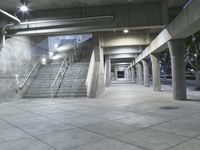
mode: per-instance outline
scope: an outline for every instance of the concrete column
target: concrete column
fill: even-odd
[[[131,68],[129,68],[128,71],[128,80],[131,80]]]
[[[115,75],[115,79],[116,81],[118,77],[117,72],[117,68],[115,66],[114,71]]]
[[[147,61],[148,60],[142,60],[143,67],[144,81],[144,85],[145,87],[149,87],[150,86],[149,79],[149,65]]]
[[[135,74],[135,68],[133,66],[131,70],[132,72],[132,81],[135,82],[136,75]]]
[[[153,91],[161,91],[160,75],[160,67],[159,58],[157,54],[151,54],[150,56],[152,64],[152,77],[153,87]]]
[[[88,95],[88,97],[93,98],[97,97],[105,91],[104,69],[104,59],[103,48],[101,46],[102,41],[101,38],[101,34],[99,33],[95,33],[93,34],[94,44],[94,48],[93,53],[94,51],[94,57],[93,72],[91,85],[90,89],[91,89]]]
[[[111,64],[110,57],[111,56],[107,55],[105,57],[105,65],[106,79],[106,87],[109,87],[111,83]]]
[[[184,60],[185,52],[184,44],[184,40],[173,40],[168,42],[168,46],[170,51],[171,59],[172,76],[173,94],[173,98],[177,100],[185,100],[187,98],[186,89],[185,72],[185,64]]]
[[[124,71],[124,75],[125,79],[128,79],[128,71],[127,67]]]
[[[137,66],[137,82],[139,85],[143,85],[143,70],[142,63],[138,63]]]

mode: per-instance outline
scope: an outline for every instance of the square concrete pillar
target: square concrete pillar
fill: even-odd
[[[107,55],[105,57],[105,66],[106,80],[106,87],[109,87],[111,84],[111,62],[110,57],[111,56]]]
[[[101,46],[102,41],[101,40],[101,34],[99,33],[95,33],[93,34],[94,44],[94,59],[92,80],[90,89],[91,89],[89,96],[90,98],[94,98],[98,96],[104,92],[105,91],[104,68],[104,61],[103,48]]]
[[[128,80],[132,81],[130,80],[132,80],[132,75],[131,68],[129,68],[128,71]]]
[[[134,67],[131,68],[132,74],[132,82],[135,82],[136,77],[135,72],[136,72]]]
[[[185,68],[185,64],[184,57],[185,55],[184,40],[172,40],[168,42],[168,46],[170,51],[171,59],[172,76],[173,94],[173,98],[176,100],[185,100],[187,98],[186,93]]]
[[[152,64],[152,77],[153,87],[153,91],[161,91],[160,75],[160,66],[158,54],[151,54],[150,56]]]
[[[140,62],[138,63],[137,64],[137,84],[142,85],[143,85],[143,70],[142,63]]]
[[[146,59],[145,59],[143,60],[142,61],[143,67],[144,81],[144,85],[145,87],[149,87],[150,86],[149,79],[149,65]]]

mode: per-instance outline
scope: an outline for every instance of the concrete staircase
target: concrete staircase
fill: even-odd
[[[56,94],[56,97],[86,97],[86,86],[85,84],[87,76],[89,66],[89,62],[84,62],[86,61],[82,62],[74,63],[70,65],[68,70],[65,72],[64,77],[62,81]]]
[[[86,86],[85,84],[86,80],[91,56],[93,47],[92,49],[91,47],[92,43],[92,39],[89,39],[83,43],[79,46],[79,50],[76,55],[74,59],[75,62],[69,65],[68,69],[65,71],[64,76],[59,83],[55,92],[54,98],[55,97],[86,97],[87,95]],[[44,64],[38,72],[37,76],[34,78],[24,94],[23,98],[46,98],[51,97],[51,85],[54,81],[62,62],[60,62],[54,63],[56,62],[45,65]]]
[[[62,64],[58,62],[54,62],[46,65],[43,65],[38,72],[37,75],[32,81],[30,85],[27,89],[23,96],[25,98],[44,98],[51,97],[51,85],[53,82],[59,69],[61,65]]]

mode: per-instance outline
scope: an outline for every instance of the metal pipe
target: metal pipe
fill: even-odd
[[[65,19],[67,18],[63,19],[58,19],[44,20],[36,21],[22,22],[19,24],[24,25],[30,24],[43,23],[53,22],[64,21],[75,21],[84,20],[88,20],[103,19],[114,19],[114,16],[95,16],[91,17],[79,18],[71,18]]]
[[[12,15],[1,9],[0,8],[0,13],[1,13],[12,19],[18,23],[19,24],[22,22],[16,17]]]

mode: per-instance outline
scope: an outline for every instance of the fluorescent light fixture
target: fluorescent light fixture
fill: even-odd
[[[54,48],[58,48],[58,44],[56,42],[54,45]]]
[[[49,57],[51,57],[55,54],[53,52],[49,52]]]
[[[27,6],[26,5],[22,5],[20,8],[20,11],[25,12],[27,12],[29,10]]]
[[[127,29],[126,29],[122,32],[127,33],[130,31]]]
[[[61,55],[57,54],[59,55],[54,55],[52,58],[52,60],[58,60],[62,58],[62,55]]]
[[[41,61],[43,65],[47,64],[47,58],[45,57],[44,58],[43,57]]]

